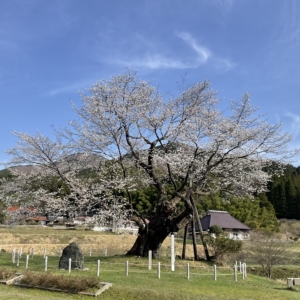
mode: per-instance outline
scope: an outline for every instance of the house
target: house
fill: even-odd
[[[36,210],[33,208],[23,208],[19,206],[11,206],[6,209],[7,213],[11,220],[9,221],[18,224],[27,224],[36,225],[40,224],[42,225],[46,225],[47,217],[45,216],[36,216]]]
[[[222,228],[222,230],[228,234],[229,238],[234,239],[240,240],[249,239],[250,235],[249,233],[251,229],[247,226],[230,215],[227,211],[209,210],[203,218],[200,219],[201,223],[203,232],[209,233],[209,228],[214,225],[216,225]],[[196,233],[200,231],[197,224],[196,227]]]

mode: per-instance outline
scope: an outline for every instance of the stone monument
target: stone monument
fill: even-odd
[[[63,249],[62,257],[61,255],[59,263],[59,269],[63,269],[68,270],[69,268],[69,260],[71,257],[71,269],[83,269],[84,267],[84,258],[81,250],[78,244],[74,242],[73,242]]]

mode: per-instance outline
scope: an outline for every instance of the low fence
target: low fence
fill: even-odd
[[[193,262],[189,263],[183,263],[183,261],[169,263],[157,261],[153,262],[151,253],[149,254],[148,261],[144,260],[138,263],[129,261],[125,258],[123,262],[107,262],[105,258],[108,251],[101,256],[103,257],[93,256],[92,248],[91,251],[84,258],[84,263],[85,269],[82,271],[88,271],[97,276],[114,272],[116,272],[122,276],[126,276],[146,274],[151,274],[157,278],[166,277],[172,274],[189,279],[203,276],[210,277],[217,282],[219,276],[230,276],[235,281],[247,278],[247,268],[246,263],[241,262],[237,262],[231,267],[222,267],[214,265],[209,269],[207,267],[203,269]],[[17,268],[19,273],[26,270],[43,271],[58,271],[58,267],[60,256],[60,254],[56,256],[47,256],[47,250],[45,249],[44,255],[38,255],[34,254],[34,248],[29,254],[22,253],[22,248],[17,249],[13,249],[11,253],[0,253],[0,255],[2,266],[13,266]],[[69,260],[68,274],[75,271],[71,269],[72,260],[70,258]]]

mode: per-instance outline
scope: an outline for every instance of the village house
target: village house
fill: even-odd
[[[230,215],[227,211],[209,210],[203,218],[201,218],[201,224],[203,232],[209,234],[209,230],[211,226],[216,225],[220,227],[227,234],[229,238],[237,240],[243,240],[251,238],[249,233],[251,229],[247,226]],[[196,233],[199,233],[198,225],[196,225]],[[189,231],[191,232],[191,228]]]

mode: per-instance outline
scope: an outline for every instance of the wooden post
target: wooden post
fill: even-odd
[[[71,266],[72,260],[70,257],[69,260],[68,272],[71,273]]]
[[[197,249],[196,234],[195,227],[194,216],[193,214],[193,218],[191,222],[192,232],[193,249],[194,253],[194,259],[197,260],[198,258]]]
[[[128,276],[128,271],[129,265],[128,261],[126,261],[125,266],[125,276]]]
[[[247,277],[247,266],[245,262],[244,264],[244,269],[245,277]]]
[[[90,247],[90,253],[89,255],[91,258],[92,254],[92,247]]]
[[[241,265],[242,269],[242,277],[243,281],[245,278],[245,274],[244,267],[245,267],[244,263]]]
[[[26,255],[26,258],[25,269],[28,269],[29,255]]]
[[[58,252],[59,256],[61,256],[62,252],[62,250],[60,246]]]
[[[97,263],[97,276],[101,275],[100,274],[100,260],[98,260]]]
[[[107,255],[107,248],[105,248],[105,258]]]
[[[20,253],[20,260],[22,256],[22,246],[19,251]]]
[[[187,239],[188,229],[189,223],[185,226],[184,233],[183,243],[182,254],[182,259],[185,259],[186,255],[186,245]]]
[[[200,238],[203,246],[206,258],[206,260],[210,261],[210,257],[207,244],[205,240],[201,223],[197,208],[193,197],[191,194],[190,199],[193,206],[193,213],[194,211],[193,219],[196,218],[196,221],[198,226]],[[197,259],[197,257],[194,258]]]
[[[188,262],[187,264],[187,278],[189,281],[190,277],[190,267]]]
[[[242,273],[242,262],[240,261],[239,263],[240,273]]]
[[[174,234],[171,234],[171,271],[175,271],[175,251],[174,238]]]
[[[45,263],[44,267],[45,271],[47,271],[48,263],[48,256],[45,256]]]
[[[148,255],[148,270],[151,270],[152,268],[152,252],[153,251],[149,250]]]
[[[214,281],[217,281],[217,272],[216,265],[214,265]]]
[[[33,246],[31,249],[31,258],[33,258],[34,252]]]
[[[158,262],[157,269],[157,275],[159,279],[160,277],[161,272],[160,267],[160,262]]]

